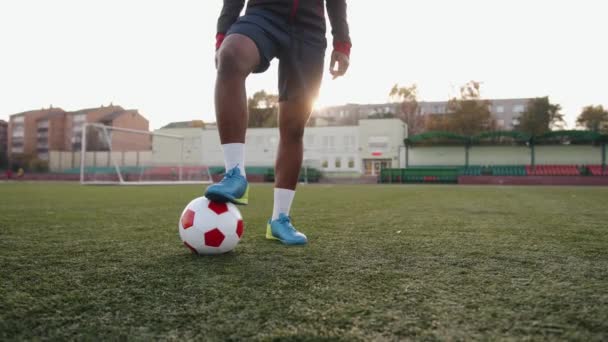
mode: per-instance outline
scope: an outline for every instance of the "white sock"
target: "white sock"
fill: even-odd
[[[291,206],[295,195],[295,191],[293,190],[278,188],[274,188],[274,204],[273,209],[272,220],[278,219],[280,213],[282,213],[289,216]]]
[[[244,150],[245,144],[241,143],[230,143],[228,144],[223,144],[222,147],[224,155],[225,165],[226,172],[231,169],[238,166],[241,173],[241,175],[245,176],[245,163]]]

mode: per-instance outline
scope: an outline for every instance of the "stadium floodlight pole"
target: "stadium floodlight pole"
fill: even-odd
[[[84,176],[85,164],[84,166],[85,161],[86,141],[86,133],[88,125],[86,122],[83,126],[81,137],[81,156],[80,168],[81,166],[80,175],[80,183],[84,185],[85,179],[84,181]]]

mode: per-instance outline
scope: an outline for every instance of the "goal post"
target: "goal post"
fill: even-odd
[[[200,137],[192,137],[109,126],[96,123],[88,123],[83,125],[80,142],[80,184],[136,185],[173,184],[211,184],[211,177],[208,166],[204,165],[200,153],[192,153],[202,150],[195,144],[203,144]]]

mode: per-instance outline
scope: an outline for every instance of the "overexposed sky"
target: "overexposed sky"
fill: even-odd
[[[420,100],[445,100],[456,93],[458,86],[470,80],[481,81],[483,97],[497,98],[550,96],[552,102],[561,104],[570,128],[582,107],[591,104],[608,104],[608,2],[601,0],[373,0],[349,0],[348,5],[353,46],[350,71],[346,77],[334,81],[326,77],[317,106],[350,103],[385,102],[392,84],[418,84]],[[51,105],[71,110],[114,103],[127,108],[136,108],[150,120],[153,129],[172,121],[199,119],[215,122],[213,101],[214,67],[214,35],[222,0],[0,0],[0,119],[7,119],[10,114]],[[250,93],[262,89],[276,93],[277,64],[276,60],[266,74],[251,76],[247,87]]]

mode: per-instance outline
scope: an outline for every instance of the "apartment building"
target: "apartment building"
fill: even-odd
[[[79,151],[82,146],[82,131],[85,123],[97,123],[109,126],[149,131],[149,121],[136,110],[125,110],[121,106],[117,106],[112,105],[79,110],[71,112],[67,112],[60,108],[52,108],[31,111],[10,115],[8,137],[9,155],[23,155],[35,157],[48,161],[49,151]],[[102,130],[93,130],[89,138],[92,146],[97,146],[106,150],[110,148],[119,150],[132,148],[145,149],[151,149],[151,137],[144,135],[128,134],[121,132],[111,132],[116,134],[111,140],[113,146],[108,146],[105,137],[101,138]]]
[[[11,115],[9,120],[8,141],[8,147],[9,155],[37,155],[39,147],[48,149],[48,125],[43,123],[39,129],[38,124],[39,120],[52,115],[60,115],[66,113],[62,108],[51,108],[46,109],[34,110]],[[40,128],[40,134],[38,133]]]
[[[4,121],[5,120],[0,120],[0,168],[3,167],[7,157],[8,153],[8,122]]]
[[[322,118],[327,122],[339,125],[347,124],[356,125],[358,120],[381,116],[388,113],[399,114],[402,103],[384,103],[382,104],[351,104],[329,107],[318,110],[312,115],[316,118]],[[514,99],[488,99],[490,111],[496,120],[497,128],[501,130],[512,130],[518,123],[518,118],[526,109],[527,105],[531,98],[518,98]],[[417,109],[417,114],[422,116],[433,115],[449,114],[447,101],[419,101]]]

